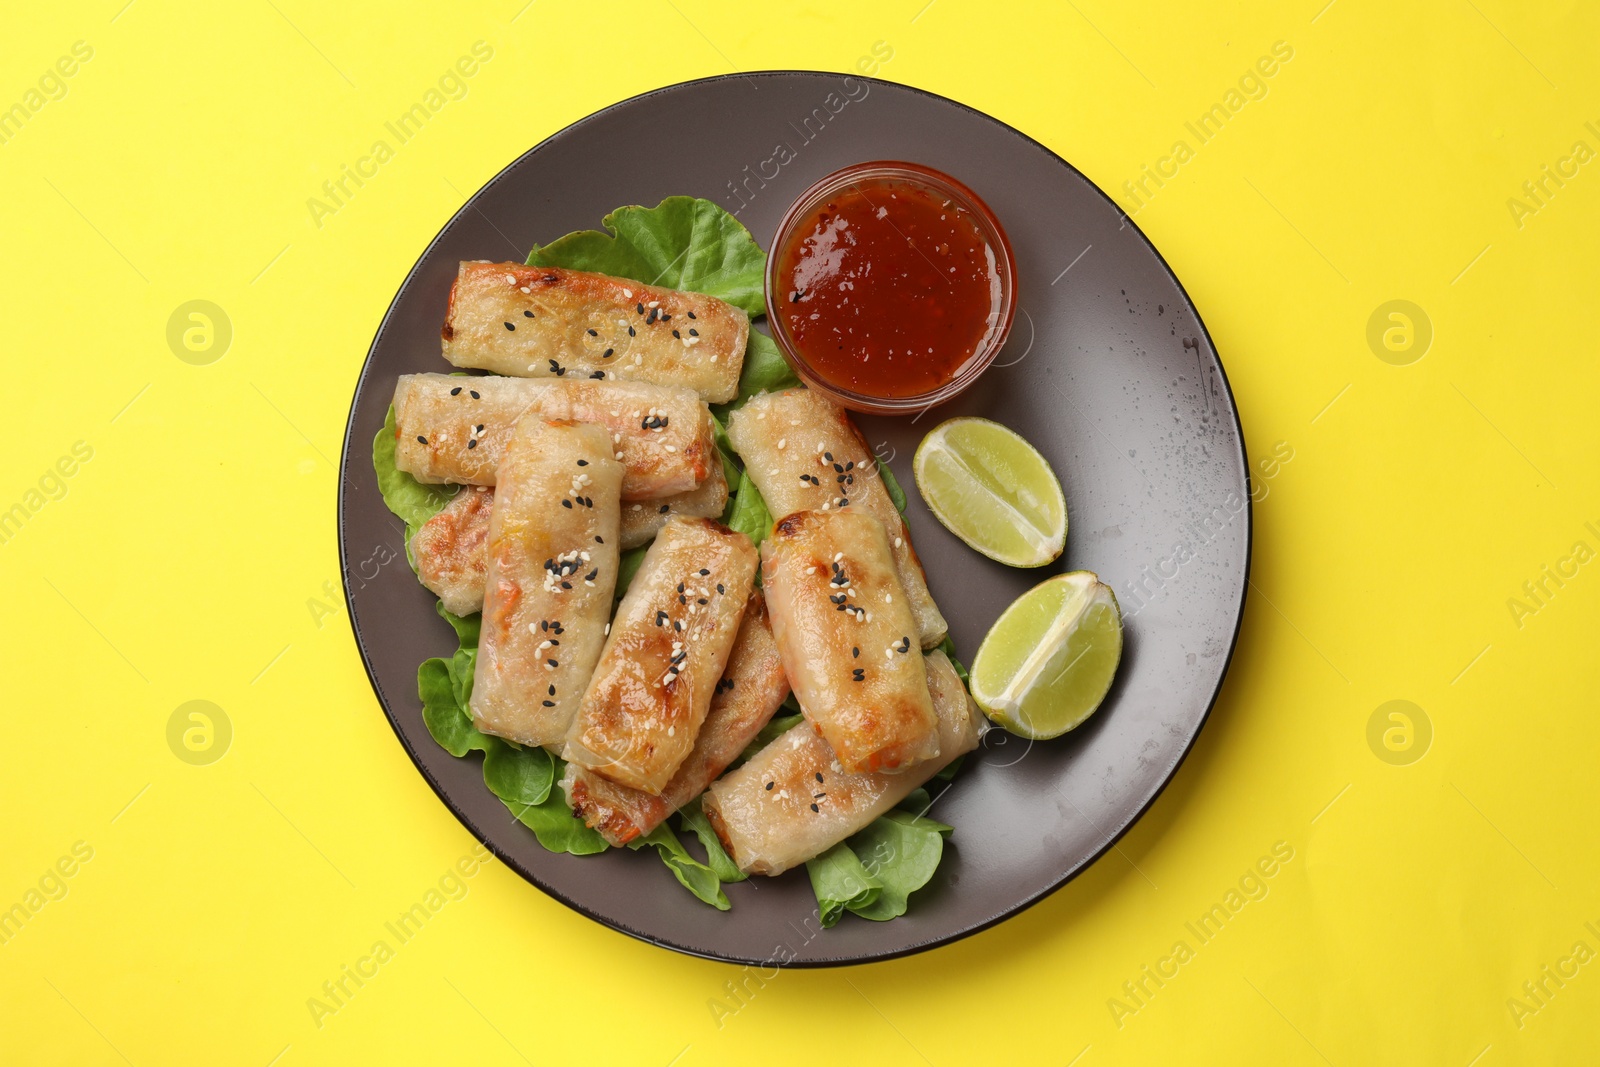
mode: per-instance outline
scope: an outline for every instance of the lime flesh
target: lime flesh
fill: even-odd
[[[1009,606],[985,637],[970,668],[973,698],[991,720],[1013,733],[1032,739],[1055,738],[1081,724],[1098,708],[1110,687],[1123,650],[1120,611],[1112,590],[1089,571],[1077,571],[1053,577],[1024,594]]]
[[[1042,455],[1017,433],[991,420],[968,417],[948,420],[932,430],[918,446],[913,465],[918,491],[940,522],[977,551],[997,561],[1015,567],[1040,567],[1058,558],[1064,549],[1068,518],[1065,500],[1059,481]]]

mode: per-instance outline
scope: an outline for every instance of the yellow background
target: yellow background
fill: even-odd
[[[953,0],[801,7],[689,0],[624,6],[513,1],[421,5],[105,0],[13,10],[0,37],[0,107],[19,100],[80,39],[94,54],[0,151],[8,389],[0,509],[19,502],[78,440],[94,453],[0,550],[10,729],[0,762],[0,909],[20,900],[80,840],[94,854],[0,951],[0,1058],[17,1063],[611,1062],[650,1065],[806,1061],[845,1054],[882,1064],[1206,1062],[1472,1064],[1592,1062],[1600,1055],[1600,963],[1590,960],[1520,1019],[1506,1003],[1600,929],[1596,694],[1600,564],[1588,563],[1520,621],[1507,603],[1581,542],[1600,550],[1594,320],[1600,163],[1589,162],[1519,225],[1506,201],[1600,128],[1599,18],[1576,2],[1307,0],[1293,4],[1163,5],[1139,12],[1101,0],[1029,5]],[[738,69],[850,68],[880,40],[894,50],[881,75],[963,100],[1042,140],[1113,192],[1158,158],[1278,40],[1294,57],[1136,216],[1196,299],[1230,373],[1255,459],[1283,441],[1294,451],[1257,507],[1253,581],[1241,641],[1217,710],[1173,784],[1116,849],[1048,901],[989,932],[926,955],[870,967],[778,975],[718,1025],[711,1004],[741,972],[641,945],[566,910],[493,861],[339,1012],[316,1026],[306,1005],[474,845],[407,760],[368,688],[337,592],[336,465],[354,380],[381,313],[424,244],[475,189],[532,143],[600,107],[655,86]],[[495,54],[448,107],[319,229],[305,203],[480,38]],[[1107,1006],[1279,840],[1295,851],[1269,887],[1132,1015]],[[173,709],[196,698],[222,707],[234,731],[226,757],[206,767],[181,763],[166,742]],[[1420,362],[1390,366],[1367,346],[1368,316],[1393,298],[1424,308],[1435,337]],[[194,367],[168,349],[167,318],[193,298],[223,307],[235,334],[223,359]],[[1393,698],[1421,707],[1434,735],[1422,759],[1395,766],[1368,745],[1368,718]]]

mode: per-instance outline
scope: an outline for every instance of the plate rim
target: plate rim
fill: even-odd
[[[635,94],[577,118],[516,156],[473,192],[443,224],[416,257],[379,320],[354,382],[344,434],[335,507],[341,583],[349,625],[369,684],[395,736],[418,772],[460,825],[513,872],[541,892],[598,924],[643,942],[692,957],[722,963],[801,970],[845,967],[898,959],[963,940],[1017,916],[1059,891],[1098,861],[1141,821],[1178,775],[1210,719],[1230,671],[1243,626],[1254,547],[1253,476],[1239,406],[1219,350],[1196,303],[1159,248],[1116,201],[1081,170],[1046,145],[1007,122],[961,101],[912,85],[853,73],[796,68],[735,72],[672,83]],[[1233,422],[1244,480],[1244,548],[1239,597],[1226,655],[1198,723],[1150,796],[1100,847],[1048,885],[990,917],[945,934],[912,942],[894,949],[817,959],[760,958],[713,952],[657,937],[591,910],[586,904],[547,885],[533,872],[495,844],[453,800],[429,770],[405,734],[375,672],[355,611],[345,525],[347,485],[350,481],[356,417],[367,373],[391,316],[412,283],[417,264],[426,258],[458,219],[474,209],[474,201],[535,153],[552,145],[578,127],[608,113],[655,96],[713,82],[753,80],[794,75],[829,78],[850,78],[909,92],[966,111],[1014,135],[1078,177],[1118,213],[1122,221],[1150,251],[1183,298],[1209,344]]]

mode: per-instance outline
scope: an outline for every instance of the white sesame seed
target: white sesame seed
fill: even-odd
[[[531,291],[529,287],[523,286],[525,287],[520,287],[520,292],[527,295]]]
[[[551,643],[548,639],[543,641],[538,645],[538,649],[542,651],[544,649],[551,647]]]
[[[514,285],[516,284],[516,279],[515,275],[511,274],[507,274],[505,277],[508,283]]]
[[[786,446],[786,438],[781,438],[778,442],[776,447],[780,450],[784,449]]]
[[[897,536],[894,541],[894,548],[901,548],[903,545],[903,538]]]
[[[649,308],[659,308],[659,301],[650,301],[645,305]]]
[[[604,634],[609,635],[612,627],[612,624],[608,622],[604,629]]]
[[[767,413],[764,411],[760,411],[762,412],[758,412],[757,417],[758,421],[762,421],[767,417]]]
[[[642,505],[635,503],[631,508],[632,511],[638,511],[642,510]]]
[[[667,452],[672,453],[676,453],[677,451],[676,447],[669,444],[664,446]]]
[[[885,603],[892,603],[893,599],[892,594],[885,593]]]
[[[667,737],[673,737],[675,734],[675,725],[669,725],[667,732]]]
[[[839,552],[834,555],[833,560],[835,562],[842,561],[843,557],[843,552]]]
[[[622,452],[616,452],[614,458],[621,461],[624,457]]]

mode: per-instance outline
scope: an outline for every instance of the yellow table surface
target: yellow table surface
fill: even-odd
[[[1595,319],[1600,198],[1600,15],[1578,2],[1167,4],[1138,12],[1101,0],[1028,5],[954,0],[791,6],[685,0],[624,6],[516,1],[423,5],[101,0],[12,10],[0,50],[0,116],[9,438],[0,489],[8,737],[0,761],[6,827],[0,877],[0,1058],[12,1063],[147,1064],[816,1062],[820,1054],[880,1063],[1579,1063],[1600,1057],[1600,851],[1596,847],[1600,496]],[[1042,140],[1123,201],[1192,293],[1225,361],[1255,458],[1287,453],[1256,507],[1254,568],[1242,635],[1221,699],[1177,779],[1117,848],[1040,906],[960,944],[880,966],[762,976],[648,947],[568,911],[491,858],[403,945],[384,926],[424,897],[476,843],[424,784],[390,730],[364,676],[338,591],[335,472],[353,384],[378,320],[417,254],[468,195],[528,146],[590,112],[651,87],[736,70],[854,67],[877,50],[881,76],[963,100]],[[485,58],[424,129],[331,213],[307,205],[475,45]],[[181,761],[185,703],[211,702],[214,763]],[[382,939],[394,953],[330,1012],[314,1004]],[[205,331],[168,343],[169,319],[195,299],[222,309]],[[1190,928],[1218,903],[1231,918],[1204,942]],[[1273,850],[1290,857],[1266,880],[1247,876]]]

